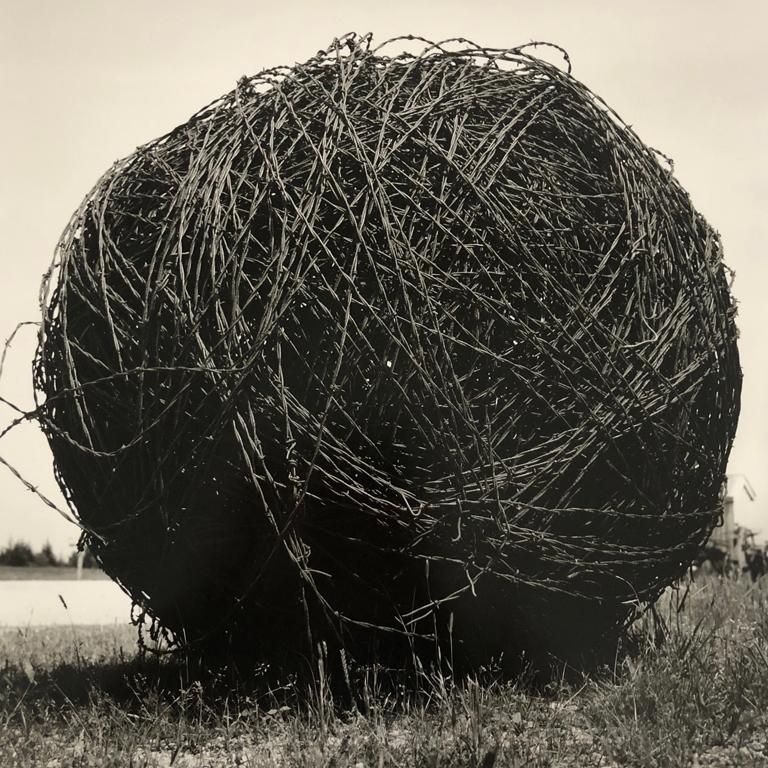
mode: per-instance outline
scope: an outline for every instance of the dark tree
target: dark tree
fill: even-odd
[[[0,554],[0,565],[17,566],[28,566],[35,563],[35,554],[29,545],[24,542],[15,542],[8,545]]]
[[[35,555],[34,559],[35,565],[46,566],[61,566],[62,562],[57,557],[53,551],[50,542],[46,542],[39,553]]]

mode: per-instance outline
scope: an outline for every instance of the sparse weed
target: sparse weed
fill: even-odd
[[[724,765],[768,765],[768,585],[710,579],[670,592],[636,626],[637,647],[602,675],[585,679],[580,685],[561,679],[544,692],[523,682],[503,682],[490,673],[460,681],[423,669],[411,679],[393,680],[391,673],[375,666],[359,669],[342,660],[340,682],[328,671],[337,666],[324,647],[319,647],[310,684],[289,679],[278,685],[257,669],[247,681],[220,670],[204,674],[176,661],[137,656],[132,629],[61,628],[0,631],[0,766],[61,768],[100,766],[321,766],[325,767],[386,766],[559,767],[582,766],[686,766],[716,755]]]

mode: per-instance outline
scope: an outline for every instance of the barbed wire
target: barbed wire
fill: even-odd
[[[502,51],[459,40],[425,44],[424,52],[384,55],[402,41],[372,47],[371,37],[345,36],[304,64],[264,71],[110,169],[84,200],[65,231],[41,293],[45,314],[35,368],[40,422],[52,447],[59,482],[99,561],[147,613],[184,645],[238,635],[262,656],[331,636],[359,656],[383,633],[432,640],[451,623],[451,641],[477,657],[511,648],[564,654],[620,629],[682,573],[718,518],[720,488],[738,417],[740,381],[734,314],[718,237],[653,152],[600,100],[567,72],[532,55],[541,42]]]

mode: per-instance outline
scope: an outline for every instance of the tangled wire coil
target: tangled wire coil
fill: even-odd
[[[368,37],[347,36],[302,65],[264,71],[111,168],[89,193],[64,232],[46,288],[46,310],[35,367],[41,423],[51,444],[58,480],[100,563],[150,616],[182,645],[226,637],[260,658],[334,639],[361,659],[383,653],[389,637],[395,662],[416,643],[452,642],[471,664],[511,650],[571,656],[603,637],[615,637],[640,606],[681,575],[718,518],[720,489],[738,417],[740,377],[734,316],[719,240],[656,154],[570,73],[532,55],[529,46],[501,51],[454,40],[391,56]]]

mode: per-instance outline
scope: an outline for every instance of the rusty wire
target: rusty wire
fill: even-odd
[[[84,200],[63,235],[44,291],[45,313],[36,365],[40,422],[51,444],[60,484],[99,561],[151,617],[184,645],[222,634],[246,639],[257,656],[333,638],[361,657],[384,636],[451,640],[474,660],[511,650],[565,654],[619,628],[682,573],[718,518],[720,489],[738,417],[740,380],[734,313],[717,238],[661,159],[571,73],[534,56],[532,47],[496,51],[462,41],[428,44],[421,53],[392,53],[395,41],[374,49],[370,37],[347,36],[302,65],[264,71],[109,169]]]

